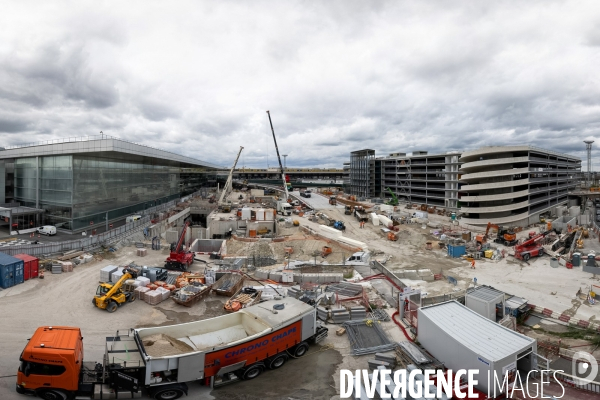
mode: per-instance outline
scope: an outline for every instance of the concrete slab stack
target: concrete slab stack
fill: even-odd
[[[424,270],[418,270],[417,273],[420,279],[429,282],[433,282],[434,280],[434,276],[431,270],[427,269],[422,269]]]
[[[329,311],[323,307],[319,307],[321,306],[317,307],[317,318],[318,318],[324,321],[327,321],[329,317]]]
[[[62,265],[57,263],[53,263],[52,266],[52,274],[61,274],[62,272]]]
[[[254,272],[254,277],[259,280],[264,280],[269,279],[269,271],[267,270],[260,269],[256,269],[255,274]]]
[[[367,316],[366,311],[364,307],[351,307],[350,312],[351,320],[359,320],[366,319]]]
[[[386,362],[393,368],[395,368],[397,361],[396,356],[392,354],[379,353],[375,353],[375,360]]]
[[[281,282],[282,276],[282,272],[270,272],[269,275],[269,279],[276,282]]]
[[[117,271],[118,267],[114,265],[108,265],[100,270],[100,281],[103,282],[110,282],[112,273]]]
[[[287,295],[294,298],[298,298],[302,293],[302,291],[299,286],[293,286],[287,289]]]
[[[340,324],[350,320],[350,313],[344,308],[339,308],[341,309],[337,309],[331,310],[331,318],[335,324]]]
[[[420,278],[416,270],[405,270],[404,273],[404,277],[407,279],[415,280],[419,280]]]
[[[142,257],[146,256],[147,254],[147,249],[143,248],[142,249],[138,248],[137,251],[137,256]]]
[[[374,370],[381,366],[382,367],[384,367],[384,369],[391,369],[391,365],[387,362],[379,360],[374,359],[370,359],[369,361],[368,359],[368,365],[370,370]]]

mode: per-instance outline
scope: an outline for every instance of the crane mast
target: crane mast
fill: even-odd
[[[275,135],[274,130],[269,111],[265,111],[268,115],[269,120],[275,145],[276,150],[280,168],[281,171],[284,190],[284,198],[283,200],[287,202],[288,200],[289,194],[287,189],[287,185],[285,175],[278,148]]]
[[[243,148],[241,145],[238,153],[234,163],[229,173],[228,178],[223,188],[223,190],[219,199],[218,204],[220,206],[224,205],[224,200],[227,193],[231,187],[233,173],[238,161]]]

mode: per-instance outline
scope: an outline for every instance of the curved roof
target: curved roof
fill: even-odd
[[[497,154],[524,151],[535,151],[543,153],[550,154],[572,160],[577,160],[581,161],[581,159],[577,157],[565,153],[561,153],[551,150],[549,150],[527,145],[518,145],[516,146],[489,146],[463,152],[460,161],[463,162],[473,161],[482,155],[491,154]]]

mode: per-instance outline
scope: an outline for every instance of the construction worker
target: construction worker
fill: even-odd
[[[471,269],[476,269],[475,265],[475,261],[474,259],[472,260],[470,266],[471,264]]]

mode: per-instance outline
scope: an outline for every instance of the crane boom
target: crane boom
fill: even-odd
[[[224,199],[231,186],[233,173],[238,161],[243,148],[241,145],[238,153],[234,163],[229,173],[228,178],[223,188],[223,190],[219,199],[218,204],[218,205],[222,205],[224,201]]]
[[[274,130],[269,111],[265,111],[267,112],[272,132],[276,150],[280,168],[282,176],[284,190],[285,196],[283,200],[287,202],[289,195],[287,188],[287,184],[285,176],[285,174],[281,160],[278,148],[275,135]]]

